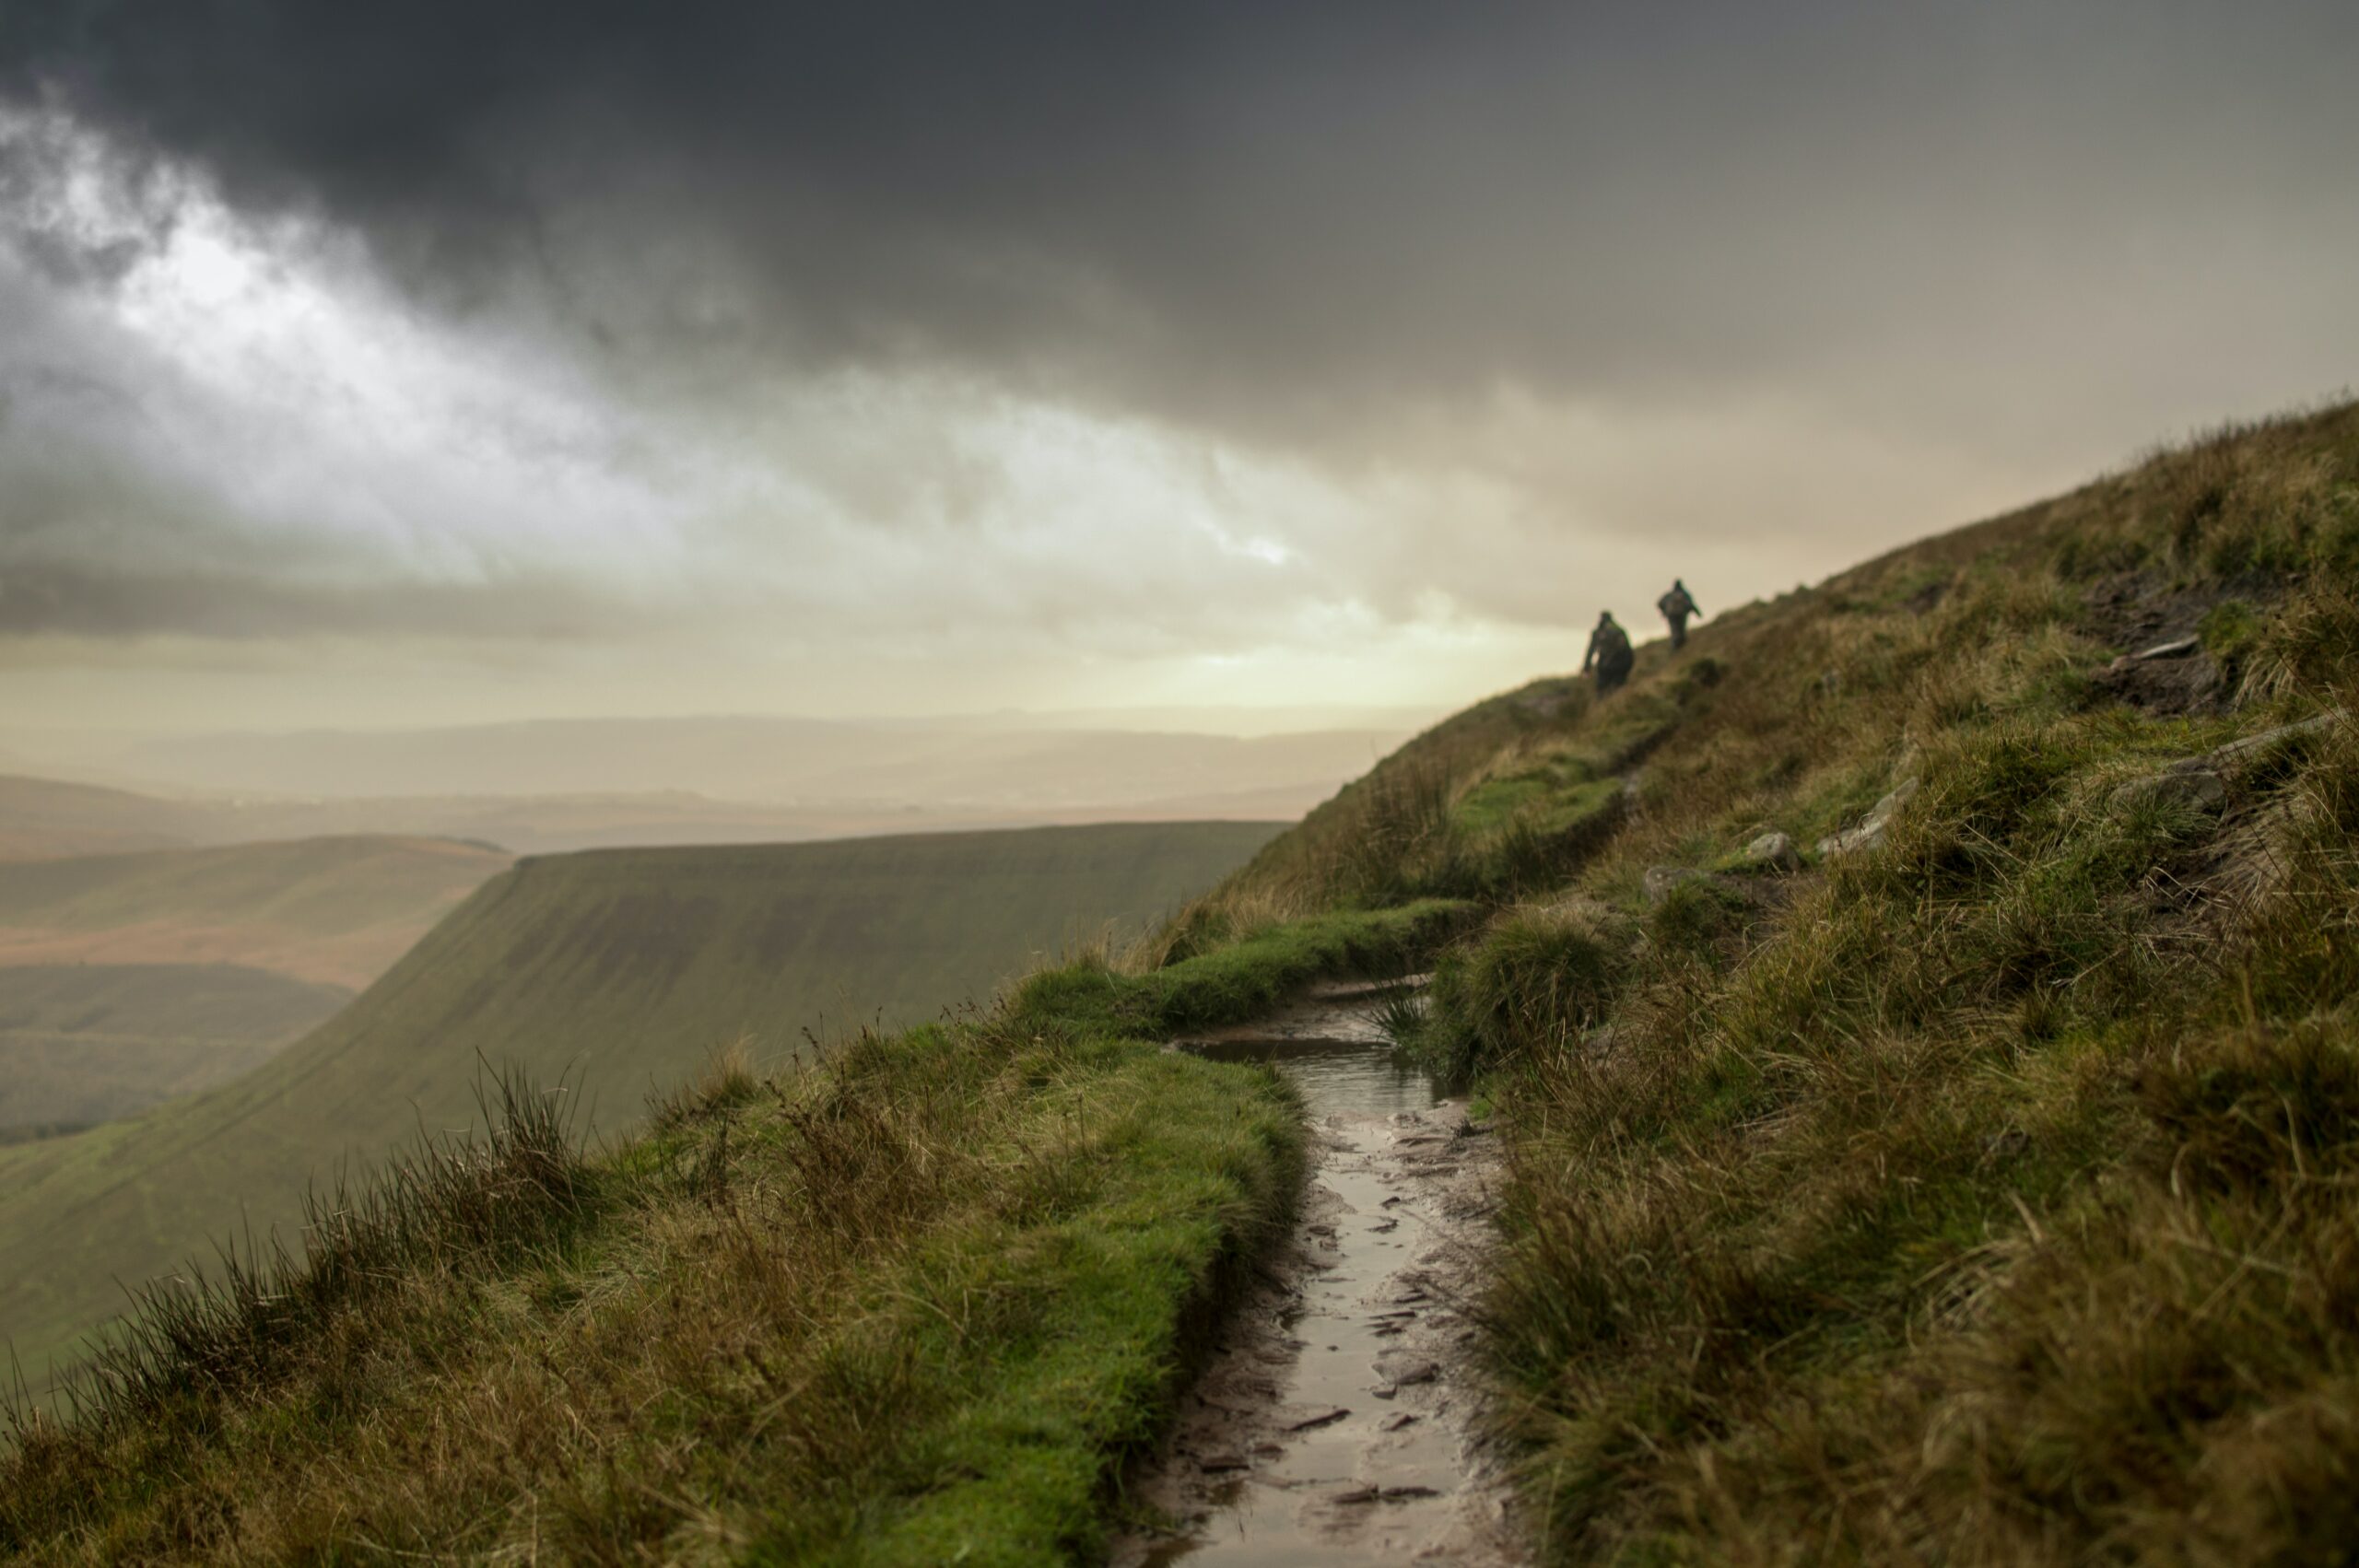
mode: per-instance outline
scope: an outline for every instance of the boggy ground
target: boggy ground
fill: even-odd
[[[1376,1013],[1382,989],[1338,987],[1264,1019],[1181,1040],[1177,1047],[1217,1059],[1268,1060],[1296,1084],[1312,1129],[1310,1194],[1292,1235],[1232,1322],[1209,1367],[1183,1398],[1176,1431],[1129,1488],[1129,1501],[1153,1522],[1117,1544],[1112,1560],[1122,1568],[1187,1562],[1203,1568],[1274,1564],[1420,1562],[1487,1565],[1513,1561],[1501,1515],[1503,1488],[1476,1448],[1479,1373],[1469,1353],[1474,1336],[1464,1311],[1469,1285],[1485,1268],[1499,1165],[1496,1140],[1425,1071],[1400,1060]]]

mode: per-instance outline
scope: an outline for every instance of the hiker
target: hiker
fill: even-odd
[[[1684,646],[1687,620],[1700,613],[1697,606],[1680,579],[1675,579],[1672,589],[1658,601],[1658,608],[1669,623],[1671,630],[1671,648],[1675,652]]]
[[[1588,673],[1594,666],[1597,696],[1602,697],[1616,689],[1626,680],[1634,661],[1632,647],[1627,636],[1608,611],[1602,613],[1590,640],[1581,673]]]

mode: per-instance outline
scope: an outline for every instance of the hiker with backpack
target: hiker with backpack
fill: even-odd
[[[1700,613],[1698,607],[1680,579],[1675,579],[1671,590],[1658,601],[1658,608],[1669,623],[1671,633],[1671,648],[1674,653],[1684,646],[1687,620]]]
[[[1590,638],[1581,670],[1586,674],[1594,668],[1597,696],[1602,698],[1619,687],[1629,675],[1634,661],[1632,646],[1626,634],[1608,611],[1602,613]]]

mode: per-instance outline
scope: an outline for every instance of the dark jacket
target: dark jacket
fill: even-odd
[[[1583,673],[1594,666],[1606,671],[1627,667],[1633,660],[1632,649],[1626,634],[1617,623],[1607,621],[1602,623],[1593,630],[1582,667]]]

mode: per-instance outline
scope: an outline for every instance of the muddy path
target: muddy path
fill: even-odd
[[[1272,1060],[1297,1084],[1309,1110],[1314,1164],[1302,1217],[1265,1282],[1243,1305],[1183,1408],[1163,1454],[1132,1486],[1133,1499],[1173,1528],[1123,1539],[1112,1557],[1123,1568],[1243,1568],[1247,1564],[1393,1563],[1505,1564],[1518,1560],[1501,1513],[1503,1490],[1484,1468],[1473,1441],[1474,1387],[1463,1297],[1479,1274],[1496,1185],[1497,1140],[1468,1120],[1465,1103],[1394,1057],[1376,1018],[1397,987],[1335,986],[1259,1023],[1181,1042],[1177,1047],[1224,1059]]]

